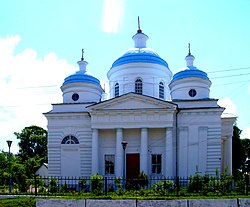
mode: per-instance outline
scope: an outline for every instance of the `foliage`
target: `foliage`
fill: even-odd
[[[20,192],[26,192],[28,188],[28,178],[26,174],[26,170],[25,165],[21,164],[18,162],[14,163],[13,164],[12,169],[12,173],[13,181],[15,182],[13,182],[17,187]]]
[[[99,173],[95,174],[90,176],[91,186],[92,192],[97,195],[99,195],[103,193],[103,176],[98,174]]]
[[[240,133],[241,135],[242,130],[241,130],[235,125],[233,128],[232,145],[232,165],[233,175],[236,176],[239,169],[242,169],[245,159],[245,154],[244,149],[241,142],[240,137]]]
[[[34,198],[13,198],[9,199],[0,199],[0,206],[3,207],[35,207],[36,205],[36,199]]]
[[[151,189],[153,190],[155,194],[164,195],[166,195],[166,193],[173,190],[174,188],[174,182],[172,181],[166,180],[166,179],[162,181],[151,185]]]
[[[44,129],[40,127],[36,126],[32,126],[28,127],[25,127],[20,133],[16,132],[14,133],[19,140],[19,149],[18,156],[20,159],[20,163],[23,163],[26,167],[26,173],[29,178],[34,175],[36,171],[42,164],[47,162],[47,131]]]
[[[122,178],[120,177],[116,177],[114,180],[115,186],[116,184],[117,190],[116,191],[117,195],[123,195],[125,191],[123,188],[122,182],[121,184]]]
[[[143,171],[139,174],[138,179],[138,183],[140,188],[146,188],[144,187],[148,186],[148,175],[146,175]]]
[[[63,185],[62,183],[61,190],[63,192],[69,192],[69,190],[68,185],[65,181]]]
[[[245,153],[245,158],[250,158],[250,139],[241,139],[241,143]]]
[[[51,178],[50,181],[50,187],[49,191],[52,193],[55,193],[59,191],[59,188],[57,184],[58,184],[58,180],[54,178]]]
[[[87,182],[85,178],[81,178],[79,182],[79,185],[80,191],[86,191],[87,189],[86,190],[87,186]]]
[[[188,192],[193,192],[200,193],[204,195],[207,195],[212,192],[213,193],[215,193],[219,195],[224,195],[232,191],[233,176],[227,173],[227,167],[225,171],[225,172],[220,175],[212,176],[214,175],[206,175],[202,176],[199,172],[196,172],[194,176],[190,176],[190,178],[188,186]]]
[[[8,154],[9,153],[1,151],[3,152],[0,153],[0,185],[4,185],[9,183],[6,182],[10,174],[9,172],[10,162],[8,160]],[[11,155],[10,159],[11,161],[12,159],[12,155]]]

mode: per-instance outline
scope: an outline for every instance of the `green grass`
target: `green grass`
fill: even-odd
[[[14,198],[4,199],[0,199],[0,207],[35,207],[36,205],[36,198],[26,197],[28,198]]]

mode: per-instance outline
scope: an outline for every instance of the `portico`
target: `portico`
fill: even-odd
[[[124,168],[123,163],[123,154],[124,152],[121,143],[124,140],[128,142],[126,154],[138,154],[139,158],[139,166],[133,166],[134,168],[138,168],[139,172],[143,172],[147,174],[156,174],[159,176],[174,176],[173,169],[174,160],[173,151],[173,116],[175,105],[171,104],[148,97],[146,98],[133,93],[129,93],[118,98],[101,103],[90,106],[89,109],[91,115],[92,131],[92,174],[97,173],[105,174],[105,168],[107,168],[107,163],[112,163],[113,161],[114,172],[113,176],[122,177]],[[159,170],[155,172],[152,171],[152,154],[158,155],[158,163],[156,164]],[[146,110],[142,108],[138,109],[138,102],[144,103],[144,108],[148,108]],[[109,158],[114,160],[105,160],[109,154]]]
[[[92,133],[92,174],[98,173],[101,174],[105,174],[111,176],[122,177],[123,175],[124,166],[123,161],[124,151],[121,144],[123,140],[127,141],[128,143],[126,151],[126,156],[138,154],[139,158],[139,163],[133,163],[133,168],[138,169],[139,172],[143,172],[149,175],[166,176],[174,176],[174,159],[173,146],[172,128],[162,128],[158,134],[154,133],[160,129],[150,128],[134,128],[126,129],[118,128],[113,130],[97,129],[93,129]],[[161,161],[160,166],[161,170],[155,173],[152,173],[152,155],[158,155],[161,157]],[[110,174],[105,171],[107,164],[105,158],[107,155],[114,156],[114,174]],[[157,142],[161,144],[161,147],[156,147]],[[137,167],[136,164],[140,164]]]

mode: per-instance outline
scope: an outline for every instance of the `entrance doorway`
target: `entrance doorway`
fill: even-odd
[[[140,155],[139,153],[136,153],[132,154],[126,154],[126,177],[127,179],[131,179],[138,178],[138,177],[140,173]]]

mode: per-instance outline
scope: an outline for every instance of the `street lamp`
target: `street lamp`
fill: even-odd
[[[11,193],[12,189],[11,183],[12,185],[11,177],[11,173],[10,158],[10,149],[12,142],[11,140],[7,140],[6,142],[7,142],[9,149],[8,157],[9,159],[8,158],[9,162],[9,193]]]
[[[123,188],[125,188],[125,166],[126,154],[125,150],[126,152],[126,147],[128,143],[126,142],[128,141],[123,140],[121,143],[124,151],[123,162]]]

